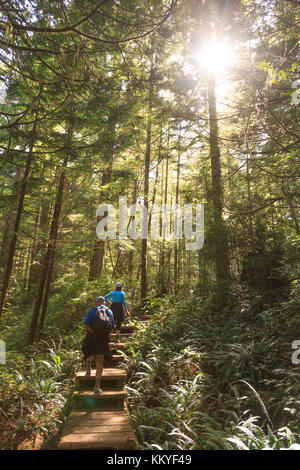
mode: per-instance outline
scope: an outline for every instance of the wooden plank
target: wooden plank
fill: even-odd
[[[102,397],[103,398],[113,398],[126,397],[127,395],[127,391],[125,390],[108,390],[102,391],[101,395],[96,395],[95,396],[94,391],[88,390],[80,390],[74,392],[74,396],[79,397],[94,398],[98,399]]]
[[[117,412],[72,412],[67,419],[66,426],[93,426],[91,425],[99,426],[106,425],[111,426],[124,424],[129,423],[129,419],[127,414],[121,411]]]
[[[124,369],[118,368],[105,368],[104,367],[102,376],[115,375],[126,375],[126,371]],[[78,377],[85,376],[85,371],[81,371],[76,373],[76,377]],[[92,374],[95,375],[96,369],[92,369]]]
[[[121,327],[121,333],[126,332],[132,333],[137,329],[135,325],[124,325],[122,326]]]
[[[94,421],[90,420],[92,421],[86,421],[86,423],[81,423],[83,422],[77,421],[71,422],[66,424],[64,433],[62,434],[68,434],[72,431],[76,429],[80,430],[78,429],[86,428],[90,430],[84,432],[91,433],[89,432],[94,433],[93,429],[97,427],[105,429],[115,430],[123,428],[127,428],[132,431],[131,425],[128,420],[123,420],[118,422],[110,420],[103,422],[94,420]]]
[[[127,372],[123,369],[117,368],[104,368],[102,373],[101,380],[101,381],[114,380],[126,380],[127,376]],[[96,369],[92,369],[91,371],[91,375],[87,376],[85,371],[81,371],[76,373],[76,380],[81,381],[88,381],[95,380],[96,374]]]
[[[130,426],[129,416],[124,412],[103,412],[79,413],[74,412],[69,415],[66,423],[66,427],[97,426],[104,426],[108,427],[113,426],[115,431],[116,427],[126,425]]]
[[[112,362],[111,360],[112,365],[117,364],[115,365],[119,364],[124,361],[124,359],[122,355],[120,354],[113,354],[112,357]]]
[[[113,414],[113,412],[92,412],[88,413],[85,415],[78,415],[78,416],[73,414],[74,412],[71,413],[66,422],[85,423],[119,423],[126,422],[127,419],[128,421],[128,415],[123,412],[125,414],[121,414],[122,412],[123,411],[119,411],[120,414]],[[99,413],[99,415],[94,415],[94,413]]]
[[[118,449],[123,448],[123,449],[128,448],[137,448],[136,438],[133,432],[116,432],[114,433],[100,433],[78,434],[72,434],[64,436],[61,440],[59,444],[60,449],[75,449],[118,448]]]
[[[120,340],[121,339],[123,338],[127,338],[133,335],[132,334],[131,332],[126,332],[122,333],[122,331],[119,335]],[[116,336],[116,334],[115,333],[111,333],[110,336],[110,338],[115,338]]]
[[[118,343],[110,342],[109,345],[110,349],[115,350],[122,350],[127,348],[128,346],[128,344],[124,342],[120,343],[122,342]]]
[[[124,432],[128,432],[132,431],[131,427],[130,427],[129,423],[125,424],[109,425],[104,425],[76,426],[69,426],[67,425],[64,433],[65,435],[70,434],[78,434],[101,433],[107,433]]]
[[[90,412],[92,411],[72,411],[68,417],[67,418],[85,416],[90,418],[88,419],[95,419],[104,418],[112,416],[116,417],[125,416],[129,416],[127,415],[129,414],[124,411],[119,411],[114,411],[109,412],[103,411],[96,411]]]

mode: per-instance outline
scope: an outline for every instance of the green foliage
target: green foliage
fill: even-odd
[[[126,364],[130,379],[128,387],[131,416],[142,449],[266,449],[296,448],[300,438],[300,422],[296,417],[300,410],[299,393],[300,375],[296,367],[291,367],[291,344],[285,339],[285,331],[280,331],[282,308],[290,323],[287,328],[295,331],[299,318],[287,315],[287,310],[291,313],[298,296],[294,290],[289,299],[248,322],[243,321],[243,313],[234,315],[214,315],[208,298],[204,300],[195,297],[189,302],[171,302],[167,299],[160,305],[147,327],[141,327],[135,335],[126,358]]]
[[[62,347],[62,341],[55,344],[52,340],[51,345],[44,343],[40,343],[40,351],[31,354],[31,358],[15,353],[8,352],[7,364],[0,367],[0,412],[2,416],[0,423],[0,448],[7,449],[16,449],[26,441],[33,442],[37,435],[42,436],[44,449],[49,441],[54,447],[68,411],[70,397],[73,387],[72,379],[75,372],[81,367],[81,355],[79,351]]]
[[[43,333],[43,338],[48,342],[51,338],[56,342],[64,335],[68,335],[71,329],[75,334],[70,338],[78,338],[79,342],[83,337],[83,331],[82,327],[83,321],[89,309],[95,305],[95,299],[100,295],[104,295],[111,291],[112,283],[106,278],[102,278],[101,280],[89,281],[85,278],[78,278],[77,274],[66,273],[53,284],[53,291],[49,299],[48,308],[48,313]],[[34,299],[35,291],[28,293],[23,289],[15,291],[14,299],[10,306],[9,313],[4,318],[1,323],[2,334],[1,338],[7,342],[7,348],[10,350],[17,349],[22,350],[26,344],[30,321],[32,313],[32,296]]]
[[[262,427],[254,423],[258,421],[257,417],[251,417],[246,420],[241,422],[235,427],[233,435],[235,437],[225,438],[231,444],[233,449],[246,450],[300,450],[300,445],[295,442],[295,437],[291,431],[286,427],[280,428],[274,433],[268,425],[267,428],[267,432],[263,431]]]

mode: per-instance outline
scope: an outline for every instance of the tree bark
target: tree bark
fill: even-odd
[[[227,238],[223,218],[223,200],[221,176],[220,147],[219,146],[218,127],[215,90],[215,80],[213,75],[211,74],[208,81],[208,102],[209,114],[210,136],[209,135],[210,148],[212,184],[212,190],[214,221],[214,232],[218,238],[215,241],[215,250],[216,276],[217,282],[220,286],[228,280],[230,276],[230,270]]]
[[[96,239],[93,243],[92,254],[91,254],[89,274],[89,280],[93,280],[97,279],[101,276],[103,269],[103,265],[105,250],[105,240]],[[114,120],[113,124],[109,128],[109,133],[112,137],[112,138],[108,153],[108,160],[109,166],[105,169],[103,173],[101,182],[101,186],[103,186],[111,182],[113,161],[114,153],[114,148],[116,129],[116,121]],[[105,200],[105,192],[101,187],[100,190],[99,204]],[[100,218],[96,221],[99,222]]]
[[[45,285],[45,289],[42,306],[39,327],[38,326],[37,340],[40,340],[41,338],[43,328],[46,314],[49,296],[52,279],[53,268],[54,264],[55,254],[54,250],[51,255],[50,257],[49,264],[47,272],[47,276]]]
[[[151,134],[152,128],[151,124],[154,87],[154,73],[153,56],[151,56],[151,61],[149,79],[149,86],[148,109],[146,137],[145,167],[144,172],[144,206],[148,212],[149,183],[150,160],[151,152]],[[147,295],[147,239],[142,238],[141,251],[141,301],[143,302]]]
[[[5,306],[5,305],[8,288],[12,271],[17,241],[23,209],[25,197],[27,186],[28,181],[30,177],[32,164],[33,160],[33,149],[36,137],[36,131],[39,107],[39,103],[38,101],[33,127],[31,133],[29,148],[26,164],[25,170],[20,192],[16,217],[11,242],[10,242],[8,259],[5,273],[3,281],[3,284],[0,302],[0,318],[2,314]]]
[[[170,264],[169,263],[166,271],[165,262],[166,255],[165,238],[165,234],[162,234],[163,237],[161,245],[161,254],[160,265],[159,269],[160,273],[159,279],[160,283],[160,288],[159,295],[164,295],[168,293],[169,276],[168,276]],[[167,153],[166,159],[165,183],[164,192],[164,203],[166,208],[168,201],[168,179],[169,161],[169,157]],[[168,137],[168,146],[169,147],[169,135]],[[170,150],[167,148],[167,152]]]
[[[73,125],[69,123],[66,139],[66,154],[63,163],[63,168],[61,171],[52,220],[48,242],[40,279],[39,287],[34,307],[31,324],[28,336],[28,344],[32,344],[35,337],[37,324],[41,306],[43,301],[43,295],[44,297],[43,314],[40,321],[39,330],[39,336],[40,336],[43,326],[47,305],[52,273],[58,233],[59,219],[61,211],[65,178],[67,164],[69,155],[68,154],[68,149],[70,145],[73,133]]]
[[[35,284],[39,281],[42,267],[41,262],[46,246],[46,233],[48,229],[49,206],[48,202],[43,202],[42,205],[39,218],[36,223],[35,237],[37,239],[32,249],[32,260],[30,268],[28,289],[30,289],[34,283]]]
[[[14,179],[12,193],[13,202],[6,217],[4,229],[3,234],[1,250],[0,261],[0,279],[2,280],[4,276],[4,271],[8,261],[9,251],[9,247],[13,232],[15,221],[15,217],[16,203],[15,196],[18,192],[18,184],[22,178],[22,167],[17,167],[16,173]]]
[[[176,238],[175,240],[174,253],[174,292],[176,293],[178,288],[179,276],[178,255],[178,248],[179,242]],[[180,174],[180,150],[178,150],[177,165],[176,189],[175,196],[175,205],[177,206],[179,202],[179,194]]]

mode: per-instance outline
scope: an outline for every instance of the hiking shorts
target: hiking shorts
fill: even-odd
[[[115,326],[117,330],[120,330],[122,322],[124,321],[124,311],[122,302],[113,302],[110,307],[110,308],[112,311],[114,316]]]
[[[86,360],[89,357],[96,355],[103,355],[101,354],[109,355],[110,353],[109,342],[109,335],[98,336],[98,337],[93,334],[93,333],[89,331],[84,339],[82,346],[82,351]]]

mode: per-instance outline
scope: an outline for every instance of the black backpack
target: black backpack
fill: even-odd
[[[92,323],[91,328],[93,335],[98,336],[102,336],[106,334],[109,335],[113,328],[112,325],[111,319],[107,308],[103,307],[102,308],[98,307],[96,309],[96,314]]]

